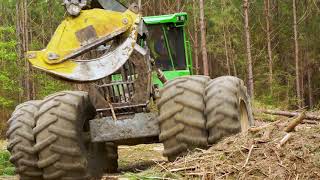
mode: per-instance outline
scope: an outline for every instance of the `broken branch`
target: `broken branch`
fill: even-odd
[[[176,172],[188,170],[196,169],[198,166],[192,166],[190,167],[185,167],[174,169],[168,170],[171,172]]]
[[[246,160],[244,166],[243,164],[243,168],[245,168],[249,161],[250,157],[252,153],[253,148],[254,150],[254,145],[252,145],[250,149]]]
[[[112,115],[113,119],[113,120],[117,121],[116,113],[115,112],[113,106],[109,97],[108,96],[108,101],[107,102],[111,110]]]
[[[286,127],[284,131],[288,132],[288,133],[293,131],[297,125],[298,125],[304,120],[306,116],[306,112],[305,111],[301,113],[298,117],[293,120],[289,122],[288,126]]]
[[[272,115],[277,115],[291,117],[299,116],[301,114],[298,112],[292,112],[286,111],[270,110],[260,110],[262,109],[256,111],[259,112]],[[305,115],[305,119],[312,120],[316,120],[320,121],[320,115],[318,115],[310,113],[306,113]]]
[[[270,127],[271,126],[273,126],[277,124],[283,120],[284,119],[279,119],[281,120],[278,120],[274,122],[269,123],[265,125],[259,127],[255,127],[249,128],[249,130],[247,131],[252,132],[257,132]]]

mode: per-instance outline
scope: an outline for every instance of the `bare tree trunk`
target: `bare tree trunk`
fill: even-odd
[[[228,45],[231,52],[230,53],[230,61],[233,67],[233,75],[237,77],[237,70],[235,60],[237,59],[236,56],[235,51],[233,47],[232,41],[231,40],[231,36],[229,28],[229,26],[226,27],[226,28],[228,40]]]
[[[25,75],[26,73],[25,82],[25,91],[27,99],[28,100],[32,99],[31,98],[30,91],[30,87],[31,89],[29,82],[30,74],[28,62],[26,61],[25,56],[24,58],[26,52],[28,48],[28,40],[27,23],[27,9],[26,0],[19,0],[22,1],[22,8],[20,9],[22,13],[23,13],[21,17],[20,16],[22,23],[22,42],[23,46],[22,51],[25,68]]]
[[[312,84],[311,79],[312,81],[312,73],[310,69],[307,71],[308,81],[308,92],[309,104],[309,108],[313,108],[313,95]]]
[[[293,24],[294,36],[295,54],[295,62],[296,70],[295,68],[296,76],[296,90],[297,96],[298,106],[301,107],[301,96],[300,79],[299,56],[299,45],[298,38],[297,21],[297,13],[296,4],[296,0],[294,0],[292,1],[293,7]]]
[[[27,52],[29,44],[28,20],[28,7],[27,0],[18,0],[17,3],[17,34],[20,47],[18,48],[20,52],[18,53],[19,55],[20,61],[23,61],[24,68],[25,72],[21,80],[24,93],[23,93],[27,100],[29,100],[33,99],[33,95],[32,90],[33,92],[33,87],[31,78],[32,72],[31,67],[27,60],[25,58],[25,53]]]
[[[312,80],[312,76],[313,64],[310,52],[310,51],[315,49],[311,48],[310,47],[310,43],[307,39],[306,46],[306,55],[305,66],[307,78],[308,98],[308,105],[309,109],[312,109],[314,105],[313,100],[313,93]],[[308,16],[306,19],[305,26],[308,27],[310,22]],[[304,2],[307,8],[308,3],[307,5],[308,2],[305,0],[305,2]]]
[[[200,15],[201,37],[201,45],[202,57],[203,63],[204,75],[209,76],[208,58],[206,43],[206,28],[204,14],[204,0],[200,0]]]
[[[29,39],[28,22],[28,2],[27,0],[23,0],[23,9],[24,15],[23,13],[24,29],[23,37],[24,41],[24,49],[23,54],[24,52],[24,58],[26,70],[26,85],[27,93],[26,91],[27,96],[27,100],[31,100],[34,99],[33,96],[33,91],[32,74],[32,70],[30,65],[28,61],[25,57],[25,55],[29,48]]]
[[[266,25],[267,42],[268,50],[268,56],[269,62],[268,60],[269,68],[269,79],[270,93],[272,96],[273,92],[273,88],[272,86],[273,80],[273,60],[272,49],[271,34],[270,17],[270,0],[264,0],[265,11]]]
[[[303,54],[302,59],[303,57],[303,60],[300,65],[300,85],[301,93],[300,91],[301,95],[301,107],[305,107],[305,78],[304,80],[305,74],[305,70],[307,58],[306,55],[307,51],[304,47],[302,53]]]
[[[199,49],[198,34],[199,30],[198,32],[198,23],[197,19],[198,21],[197,10],[197,4],[196,0],[193,0],[193,9],[194,25],[194,52],[195,66],[197,76],[199,73]]]
[[[163,5],[161,4],[162,0],[161,0],[157,3],[155,4],[157,5],[159,2],[159,10],[160,14],[163,14]],[[155,6],[155,7],[156,7],[157,6]]]
[[[53,7],[53,0],[48,0],[48,14],[53,14],[54,10],[55,11],[52,7]],[[49,27],[50,31],[49,31],[51,36],[53,36],[54,30],[53,22],[53,18],[50,18],[48,24],[49,22]]]
[[[233,76],[238,77],[237,70],[235,62],[235,50],[233,49],[231,49],[231,52],[232,56],[231,54],[230,58],[233,68]]]
[[[249,23],[249,0],[243,0],[244,16],[245,23],[244,27],[246,40],[247,61],[248,69],[248,76],[249,94],[253,100],[254,98],[254,85],[253,68],[252,62],[251,45],[251,41]]]
[[[20,36],[22,34],[21,31],[21,23],[20,16],[21,18],[20,11],[20,0],[16,1],[16,28],[17,46],[17,52],[19,60],[17,63],[19,67],[20,66],[21,68],[22,64],[21,61],[23,57],[22,44],[22,42]],[[24,87],[24,77],[23,73],[19,73],[19,81],[20,87]],[[22,102],[23,100],[23,91],[20,91],[19,96],[19,102]]]
[[[227,68],[228,72],[228,75],[231,75],[231,70],[229,56],[228,44],[227,43],[226,30],[225,26],[223,26],[223,30],[224,42],[225,49],[226,63]]]
[[[176,1],[177,5],[177,12],[180,12],[181,10],[181,0],[178,0]]]
[[[287,79],[287,83],[286,94],[286,98],[285,102],[287,109],[289,107],[290,99],[290,79],[288,74],[286,78]]]
[[[223,21],[223,31],[224,45],[226,60],[226,65],[228,73],[228,75],[232,75],[231,74],[230,59],[228,58],[230,57],[229,48],[227,37],[227,30],[226,30],[228,26],[228,22],[224,19],[223,18],[224,23]],[[221,0],[221,7],[223,13],[226,6],[225,0]]]

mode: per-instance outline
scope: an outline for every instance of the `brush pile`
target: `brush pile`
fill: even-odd
[[[191,154],[172,163],[159,164],[159,168],[166,174],[175,174],[181,176],[185,179],[253,179],[320,179],[320,126],[316,124],[300,124],[304,117],[303,113],[298,117],[291,119],[286,118],[270,123],[260,122],[259,126],[249,129],[248,132],[227,138],[212,147],[208,150],[199,150],[199,152]],[[164,178],[173,177],[169,176]]]

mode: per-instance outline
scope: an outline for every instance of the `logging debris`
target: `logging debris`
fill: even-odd
[[[259,109],[255,111],[257,113],[261,113],[273,115],[277,115],[281,116],[292,117],[298,116],[302,113],[300,112],[292,112],[288,111],[272,110],[265,110]],[[305,114],[305,119],[310,120],[315,120],[320,121],[320,114],[318,114],[309,112]]]
[[[185,179],[270,179],[294,179],[298,177],[300,179],[320,179],[320,126],[313,124],[300,124],[304,116],[308,117],[308,113],[297,113],[294,118],[279,119],[271,123],[258,121],[259,127],[253,127],[247,132],[226,138],[209,149],[190,154],[183,158],[179,159],[175,162],[162,164],[164,168],[158,169],[164,173],[163,177],[176,177],[177,174]],[[182,171],[176,172],[177,169]],[[292,130],[297,129],[297,131]]]

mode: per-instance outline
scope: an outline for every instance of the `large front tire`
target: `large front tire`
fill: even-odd
[[[232,135],[241,132],[245,132],[248,128],[254,124],[254,122],[249,95],[247,94],[247,90],[242,80],[235,77],[229,76],[224,76],[211,80],[207,85],[205,98],[206,104],[207,128],[209,133],[208,142],[209,144],[213,144],[217,142],[224,137]]]
[[[160,126],[160,134],[159,139],[164,145],[164,151],[163,155],[167,157],[169,161],[174,161],[178,157],[185,155],[190,150],[197,148],[207,148],[207,141],[206,120],[204,114],[205,105],[204,100],[204,94],[206,85],[209,80],[209,77],[203,76],[191,76],[187,77],[181,77],[166,83],[160,93],[161,97],[158,103],[159,113],[158,119]]]
[[[42,179],[42,170],[37,167],[38,157],[33,147],[35,143],[34,136],[32,131],[35,125],[34,116],[38,110],[39,105],[41,101],[30,101],[19,105],[15,110],[12,115],[8,122],[8,130],[7,132],[8,144],[7,148],[11,154],[10,162],[14,164],[16,169],[16,173],[20,175],[20,179],[25,180],[38,180]]]
[[[75,91],[73,92],[69,91],[55,94],[45,99],[42,103],[36,118],[37,120],[37,124],[33,131],[36,138],[35,150],[39,153],[39,159],[38,166],[43,169],[43,175],[44,179],[58,179],[65,180],[88,179],[91,177],[98,177],[105,169],[104,164],[112,163],[108,157],[109,154],[105,152],[107,146],[103,143],[98,144],[90,143],[88,136],[89,132],[88,121],[94,118],[96,113],[95,109],[91,103],[87,92]]]

